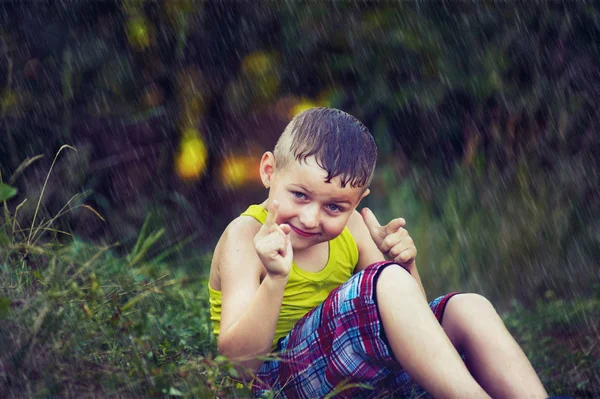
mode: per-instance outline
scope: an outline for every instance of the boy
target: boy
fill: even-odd
[[[360,201],[367,196],[376,161],[376,145],[367,128],[352,116],[336,109],[314,108],[298,114],[284,130],[273,152],[265,152],[260,163],[261,180],[270,193],[262,204],[252,206],[226,228],[215,249],[209,280],[211,311],[220,353],[243,363],[255,376],[253,388],[257,394],[269,388],[278,396],[292,398],[325,397],[346,382],[354,384],[341,392],[338,397],[359,397],[374,396],[383,389],[406,396],[427,392],[437,398],[547,398],[546,393],[533,368],[488,301],[475,294],[449,294],[435,300],[428,306],[415,261],[417,250],[405,227],[405,220],[398,217],[382,227],[369,209],[355,210]],[[278,352],[277,359],[264,361],[258,359],[272,351]],[[369,390],[355,383],[368,384],[375,389]]]

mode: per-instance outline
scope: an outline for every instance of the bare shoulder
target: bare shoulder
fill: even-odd
[[[222,278],[227,276],[234,275],[239,272],[248,277],[255,275],[259,278],[261,273],[262,265],[256,253],[253,240],[255,236],[261,227],[261,223],[249,216],[239,216],[228,225],[221,236],[215,248],[211,265],[210,276],[210,284],[211,288],[221,291],[222,287]],[[243,265],[242,270],[237,270]]]
[[[262,225],[254,218],[250,216],[246,216],[242,215],[237,217],[229,223],[222,236],[228,239],[235,238],[241,238],[246,237],[249,235],[253,238],[260,229]]]

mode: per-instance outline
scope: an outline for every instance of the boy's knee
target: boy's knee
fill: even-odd
[[[493,305],[488,299],[481,295],[473,293],[463,293],[465,294],[456,295],[450,299],[447,306],[454,312],[458,312],[462,314],[467,315],[471,318],[475,318],[486,315],[498,315]]]
[[[420,292],[420,288],[418,284],[408,271],[399,265],[395,264],[391,264],[382,270],[376,284],[377,292],[385,295],[390,294],[396,295],[401,294],[408,294],[412,295],[413,291]]]

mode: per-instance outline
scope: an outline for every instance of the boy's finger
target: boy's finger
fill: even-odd
[[[283,232],[284,234],[289,235],[291,232],[291,228],[288,224],[282,223],[284,224],[280,224],[279,227]]]
[[[401,218],[396,218],[391,221],[385,226],[386,234],[391,234],[395,232],[400,228],[404,226],[406,223],[405,219]]]
[[[377,242],[382,240],[385,236],[385,232],[382,228],[376,217],[373,213],[369,208],[363,208],[361,211],[361,215],[372,237]]]
[[[285,224],[278,225],[285,235],[284,241],[284,245],[282,249],[282,251],[280,251],[281,256],[285,258],[292,251],[290,238],[291,228],[289,225]]]
[[[280,230],[285,234],[285,240],[284,249],[281,253],[281,254],[284,258],[287,256],[292,254],[292,249],[290,235],[291,231],[291,227],[287,224],[284,223],[279,225]]]
[[[262,249],[263,253],[273,258],[280,254],[285,246],[285,240],[281,236],[277,237],[273,237],[267,241],[263,244]]]
[[[270,201],[267,211],[268,213],[264,225],[268,227],[276,223],[277,218],[279,209],[279,202],[275,200],[274,199],[271,203]]]
[[[383,241],[382,241],[380,250],[385,253],[389,251],[392,256],[396,256],[406,249],[414,246],[412,238],[407,234],[406,230],[400,228],[397,232],[387,235]]]
[[[402,252],[398,255],[394,257],[394,261],[400,264],[404,264],[413,261],[416,257],[416,249],[409,249]]]

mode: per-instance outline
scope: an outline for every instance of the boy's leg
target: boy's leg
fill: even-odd
[[[378,262],[351,277],[348,281],[332,291],[323,303],[305,315],[278,345],[278,353],[274,359],[265,362],[257,374],[253,386],[254,393],[259,396],[269,390],[282,398],[327,397],[343,385],[343,390],[334,396],[338,398],[362,398],[381,397],[382,392],[408,398],[421,397],[423,391],[396,361],[385,336],[377,303],[376,285],[381,273],[392,262]],[[393,268],[401,269],[394,263]],[[376,389],[366,389],[365,385]]]
[[[442,326],[447,335],[458,350],[465,354],[467,363],[472,373],[484,389],[494,398],[547,398],[547,394],[535,371],[526,356],[513,338],[494,308],[486,298],[476,294],[461,294],[453,297],[448,301],[442,322]]]
[[[376,286],[377,302],[386,336],[397,360],[410,376],[429,393],[435,397],[446,398],[490,398],[470,374],[461,358],[427,304],[416,281],[401,267],[389,266],[382,271]]]

